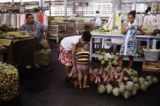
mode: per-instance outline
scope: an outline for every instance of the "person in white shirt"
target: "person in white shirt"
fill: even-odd
[[[102,21],[101,17],[98,10],[97,12],[96,10],[96,16],[95,23],[95,27],[100,27],[102,25]]]
[[[65,78],[68,78],[73,67],[73,71],[74,70],[76,69],[76,65],[74,61],[73,63],[72,49],[73,49],[75,45],[79,43],[80,45],[84,45],[89,43],[91,38],[91,33],[88,31],[84,31],[82,36],[74,36],[66,37],[62,40],[60,44],[60,48],[59,59],[62,64],[65,65]]]

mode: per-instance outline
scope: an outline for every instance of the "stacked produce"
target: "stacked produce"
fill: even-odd
[[[105,34],[113,31],[112,30],[112,29],[104,25],[105,26],[99,27],[101,28],[96,29],[96,33],[101,33]]]
[[[34,61],[37,67],[39,67],[49,65],[49,64],[51,61],[51,50],[49,49],[43,49],[39,51],[34,54]]]
[[[4,63],[0,63],[0,102],[4,101],[8,101],[15,98],[19,93],[18,90],[19,92],[18,88],[19,86],[18,75],[18,71],[14,66]]]
[[[14,39],[17,38],[24,38],[33,37],[33,34],[29,33],[30,32],[20,31],[14,31],[12,32],[8,32],[1,35],[0,36],[2,38]]]
[[[13,26],[5,25],[6,24],[0,26],[0,31],[4,32],[15,31],[16,31],[16,28],[11,27]]]
[[[66,20],[62,17],[56,17],[52,20],[50,20],[50,23],[64,23],[64,20]]]
[[[13,4],[14,3],[10,3],[3,6],[0,6],[0,13],[6,13],[10,12],[19,13],[19,5]]]
[[[125,69],[127,68],[122,69],[119,67],[118,66],[117,59],[118,61],[118,56],[114,55],[112,55],[109,53],[104,53],[103,56],[98,58],[101,64],[101,66],[99,69],[95,69],[91,72],[90,73],[90,78],[91,82],[98,85],[98,93],[103,94],[103,93],[112,94],[115,96],[122,96],[126,99],[128,99],[132,96],[136,95],[138,91],[143,90],[141,91],[145,91],[152,85],[158,82],[158,79],[155,77],[150,75],[148,76],[139,76],[137,71],[133,69]]]

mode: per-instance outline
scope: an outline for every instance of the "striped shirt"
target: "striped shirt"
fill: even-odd
[[[89,52],[77,52],[76,55],[76,59],[78,64],[88,64],[89,62]]]

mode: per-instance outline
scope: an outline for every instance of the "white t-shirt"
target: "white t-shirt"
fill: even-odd
[[[79,41],[81,37],[82,36],[68,36],[70,37],[65,37],[61,42],[60,44],[64,49],[68,51],[72,49],[72,44],[77,44]]]
[[[102,24],[101,16],[98,14],[96,15],[95,26],[101,26]]]

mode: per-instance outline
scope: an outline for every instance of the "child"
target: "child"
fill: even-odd
[[[77,44],[73,46],[72,53],[73,61],[76,67],[75,68],[73,71],[77,71],[78,73],[78,84],[80,89],[89,87],[87,84],[89,69],[89,52],[85,51],[84,47],[85,46],[80,43],[77,43]]]
[[[128,13],[128,20],[129,22],[126,26],[122,24],[122,28],[121,30],[124,35],[124,42],[121,47],[119,60],[119,64],[122,69],[123,67],[122,68],[123,64],[123,58],[124,56],[128,56],[129,58],[129,62],[128,69],[131,69],[133,65],[133,57],[135,56],[137,49],[136,51],[137,47],[136,33],[138,29],[142,34],[146,34],[141,28],[141,27],[136,24],[138,23],[135,23],[136,13],[136,11],[132,11]]]

